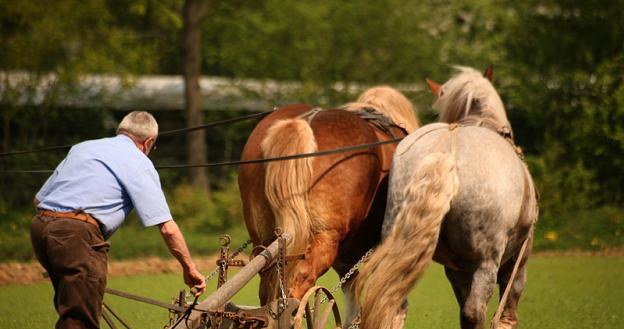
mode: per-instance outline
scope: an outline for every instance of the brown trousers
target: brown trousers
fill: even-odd
[[[56,329],[79,328],[99,328],[99,321],[102,311],[102,305],[107,273],[107,256],[109,245],[103,238],[99,229],[91,224],[72,219],[44,217],[38,215],[33,218],[31,226],[31,240],[34,250],[39,261],[49,274],[55,292],[54,303],[59,318],[56,324]]]

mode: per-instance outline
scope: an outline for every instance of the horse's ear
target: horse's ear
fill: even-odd
[[[441,87],[441,85],[428,79],[426,79],[426,81],[431,91],[435,96],[440,97]]]
[[[493,66],[491,65],[485,70],[484,75],[484,77],[488,79],[491,82],[493,78]]]

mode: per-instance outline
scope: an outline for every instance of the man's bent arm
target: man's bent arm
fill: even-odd
[[[198,290],[203,291],[205,288],[205,281],[203,275],[197,270],[195,265],[191,258],[189,251],[184,238],[177,224],[172,219],[159,225],[161,234],[166,243],[171,254],[179,261],[182,266],[184,274],[184,280],[186,284],[192,287],[195,286]]]

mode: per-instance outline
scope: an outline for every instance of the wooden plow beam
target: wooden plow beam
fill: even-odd
[[[202,325],[203,317],[210,313],[217,313],[223,310],[225,306],[236,293],[237,293],[263,269],[272,261],[279,251],[279,241],[277,239],[255,257],[219,288],[204,300],[196,305],[192,311],[188,314],[186,319],[169,328],[170,329],[197,329]],[[292,238],[289,234],[285,233],[282,236],[287,244],[291,243]]]

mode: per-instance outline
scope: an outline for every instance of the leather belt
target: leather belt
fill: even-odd
[[[91,224],[100,229],[100,225],[98,221],[89,214],[87,213],[65,212],[58,212],[47,210],[39,210],[38,214],[39,216],[57,218],[64,218],[73,219],[85,222]]]

